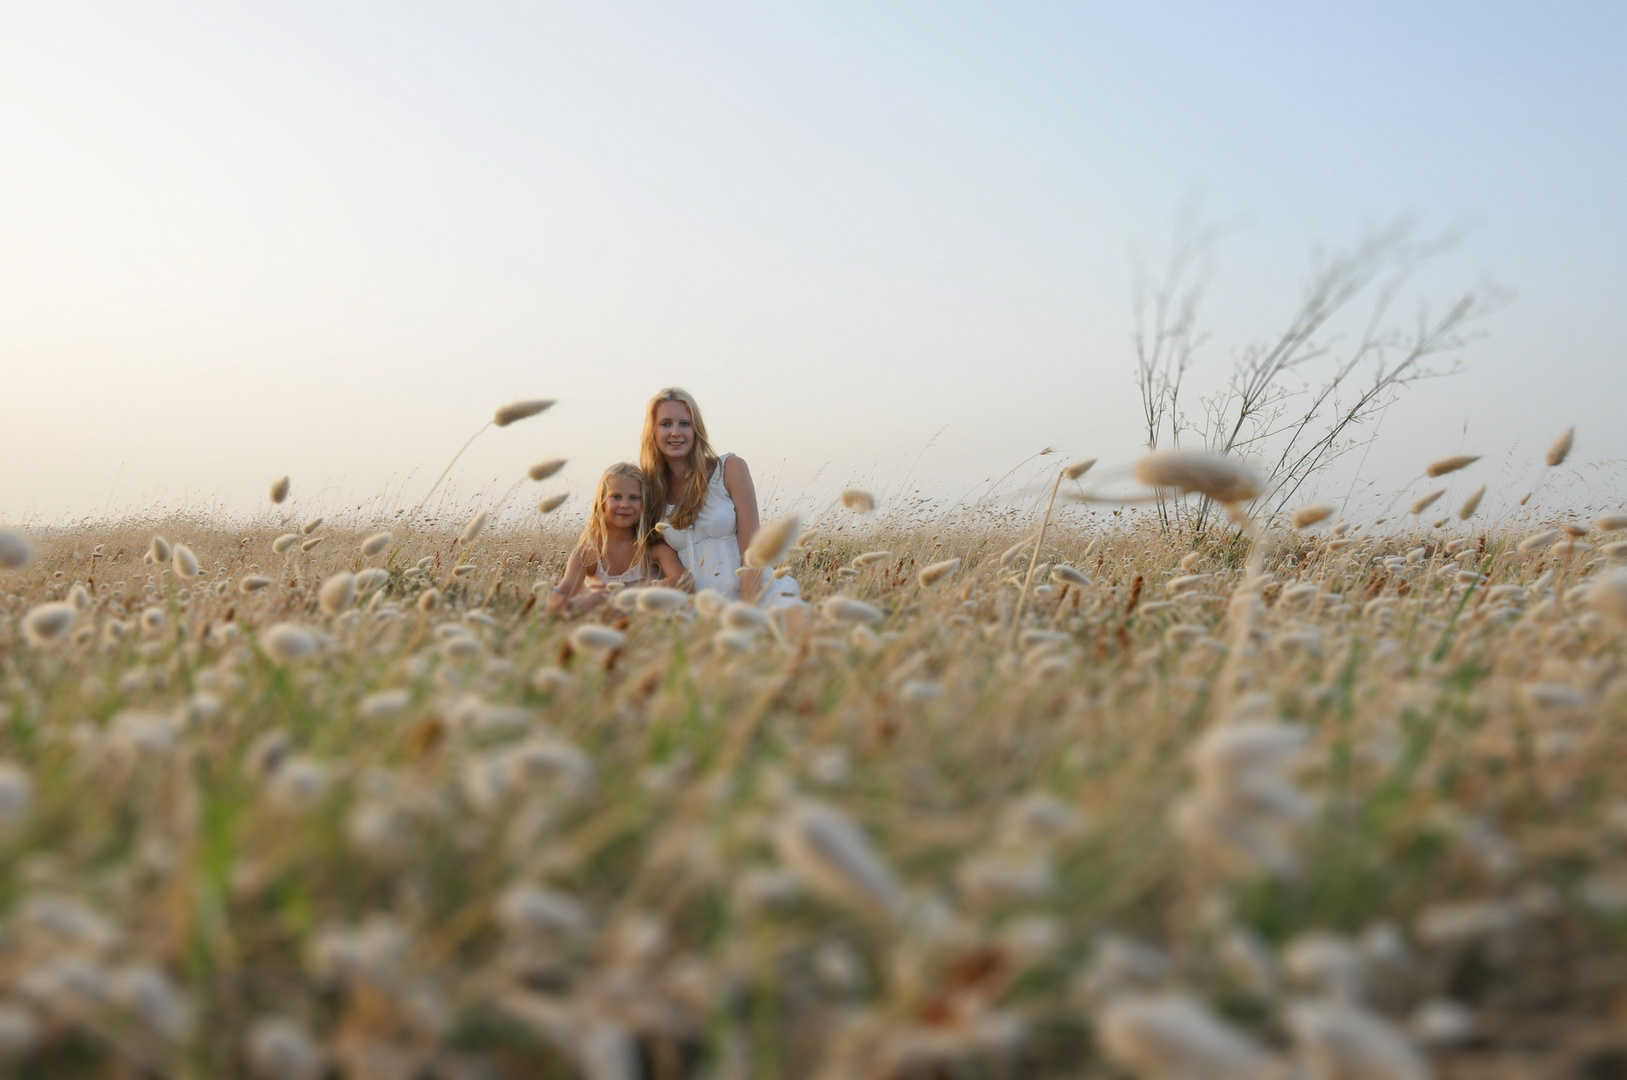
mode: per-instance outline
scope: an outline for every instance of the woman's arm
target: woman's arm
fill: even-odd
[[[652,542],[648,549],[651,556],[655,561],[661,572],[660,580],[656,584],[671,587],[679,587],[679,579],[684,576],[685,571],[677,552],[670,546],[662,542]]]
[[[759,510],[753,482],[747,464],[737,456],[731,456],[724,463],[724,483],[735,508],[737,523],[737,540],[742,557],[760,527]],[[741,576],[741,597],[748,602],[755,602],[761,587],[762,571],[748,569]]]

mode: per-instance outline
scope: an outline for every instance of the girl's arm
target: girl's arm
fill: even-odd
[[[760,527],[759,512],[753,481],[746,463],[737,456],[731,456],[725,461],[723,473],[725,486],[735,507],[737,522],[737,540],[742,557]],[[748,569],[741,576],[741,597],[748,602],[755,602],[761,587],[762,571]]]
[[[656,562],[661,572],[661,577],[657,584],[669,587],[678,587],[678,582],[685,572],[682,562],[674,549],[663,542],[652,542],[648,549],[650,555]]]
[[[553,588],[548,596],[547,607],[549,611],[557,611],[565,607],[580,589],[585,578],[587,570],[582,548],[578,546],[570,556],[564,573],[558,585]]]

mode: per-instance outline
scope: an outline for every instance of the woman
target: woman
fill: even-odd
[[[788,577],[774,578],[771,573],[750,569],[741,574],[743,555],[759,528],[758,504],[747,463],[733,454],[718,455],[710,446],[698,406],[688,393],[675,387],[660,391],[648,404],[641,449],[641,466],[651,488],[649,512],[660,516],[665,524],[664,538],[677,555],[693,580],[696,591],[717,590],[732,599],[743,598],[764,607],[799,603],[797,582]]]

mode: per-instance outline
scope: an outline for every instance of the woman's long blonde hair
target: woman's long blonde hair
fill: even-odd
[[[652,524],[660,519],[668,503],[674,506],[668,520],[673,527],[683,529],[691,528],[707,497],[710,477],[719,459],[709,443],[699,408],[692,396],[681,388],[667,388],[658,392],[650,401],[647,409],[640,454],[648,491],[647,513]],[[691,413],[693,442],[687,460],[689,467],[688,474],[680,490],[673,490],[666,459],[658,445],[657,410],[665,402],[683,403]]]
[[[578,549],[595,560],[595,566],[602,567],[608,552],[609,534],[605,520],[604,503],[611,481],[618,478],[631,479],[638,484],[644,505],[639,521],[635,526],[635,549],[633,565],[647,565],[649,544],[652,538],[651,487],[645,474],[639,467],[627,462],[619,462],[604,470],[598,483],[588,521],[578,542]]]

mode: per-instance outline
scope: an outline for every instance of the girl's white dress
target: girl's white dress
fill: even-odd
[[[625,571],[620,574],[611,574],[607,572],[601,559],[597,564],[592,575],[586,582],[587,587],[594,590],[602,590],[612,584],[618,584],[629,587],[645,582],[645,566],[637,560]]]
[[[739,599],[741,587],[738,571],[743,564],[738,538],[736,510],[723,479],[724,462],[733,454],[723,454],[710,479],[706,498],[691,527],[682,530],[670,525],[670,516],[675,508],[671,503],[666,507],[663,519],[669,522],[663,533],[664,539],[677,553],[683,565],[693,578],[695,591],[717,590],[730,599]],[[756,604],[761,607],[773,607],[801,603],[798,583],[789,576],[774,578],[771,571],[763,571],[765,591]]]

